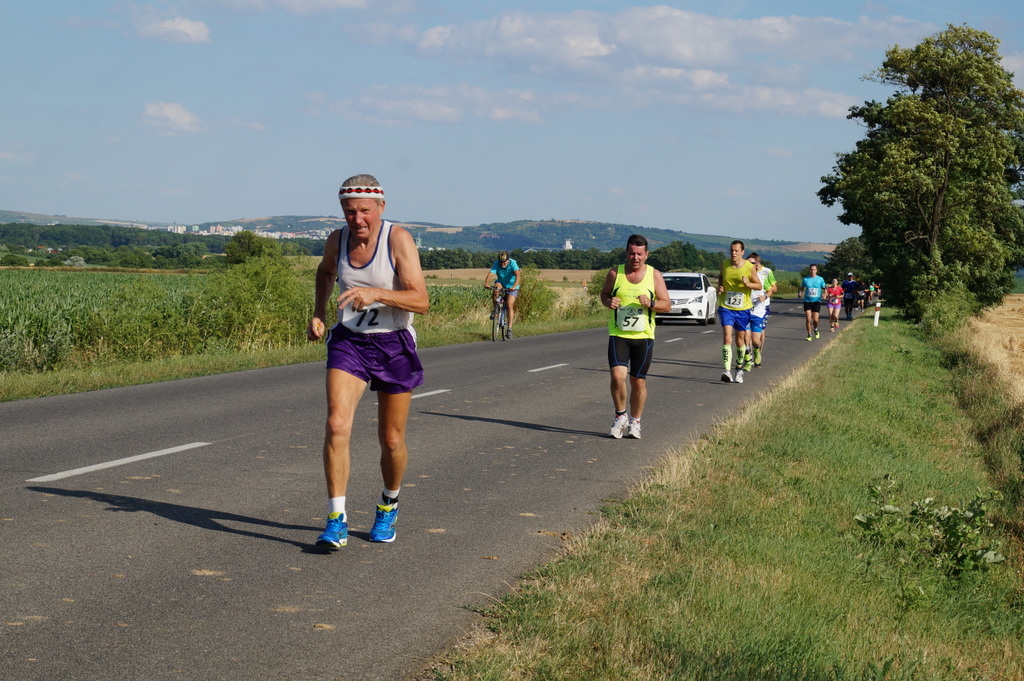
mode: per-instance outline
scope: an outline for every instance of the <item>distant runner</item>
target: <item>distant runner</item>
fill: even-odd
[[[777,289],[776,279],[771,269],[763,266],[759,254],[754,252],[747,259],[754,267],[762,286],[761,291],[752,291],[751,295],[754,306],[751,311],[749,324],[747,329],[752,350],[752,368],[759,368],[762,363],[762,354],[765,334],[768,322],[770,297]],[[746,358],[743,371],[751,371],[750,358]]]
[[[725,369],[721,377],[721,381],[742,383],[744,370],[737,367],[735,377],[730,372],[733,353],[732,349],[733,337],[736,336],[737,352],[738,360],[741,367],[749,350],[746,331],[749,321],[750,311],[753,307],[751,292],[762,289],[762,284],[754,269],[754,265],[744,259],[745,247],[742,241],[734,240],[730,246],[730,259],[722,262],[718,284],[718,289],[720,305],[718,313],[723,332],[722,360]]]
[[[803,279],[797,296],[802,298],[807,334],[806,340],[810,341],[821,336],[818,330],[821,303],[825,295],[826,282],[817,273],[818,268],[817,264],[811,264],[809,268],[811,274]]]

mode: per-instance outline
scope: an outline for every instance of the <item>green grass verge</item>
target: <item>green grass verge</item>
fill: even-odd
[[[945,353],[921,338],[919,332],[887,315],[880,327],[855,323],[823,355],[740,416],[725,423],[691,450],[670,454],[657,472],[622,501],[608,504],[598,525],[571,541],[564,556],[527,576],[521,586],[483,614],[491,636],[480,644],[455,652],[430,672],[437,679],[644,680],[648,679],[715,680],[1021,679],[1024,658],[1024,620],[1016,554],[990,571],[951,578],[911,544],[878,545],[868,542],[853,516],[871,510],[868,486],[888,474],[900,481],[907,501],[933,497],[943,504],[960,505],[990,484],[984,454],[973,435],[976,428],[957,403]]]

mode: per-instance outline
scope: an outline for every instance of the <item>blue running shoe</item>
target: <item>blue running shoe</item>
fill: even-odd
[[[394,526],[396,522],[398,513],[398,508],[397,504],[389,505],[384,505],[378,504],[376,508],[375,520],[370,533],[370,541],[389,543],[395,541],[396,533]]]
[[[328,517],[325,531],[316,539],[316,546],[336,549],[346,545],[348,537],[348,525],[342,518],[340,513],[331,513]]]

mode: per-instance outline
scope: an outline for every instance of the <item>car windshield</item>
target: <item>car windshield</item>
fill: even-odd
[[[667,289],[671,291],[702,291],[703,289],[701,278],[696,276],[672,277],[666,276],[664,278]]]

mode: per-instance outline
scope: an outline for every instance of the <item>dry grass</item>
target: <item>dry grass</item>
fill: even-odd
[[[971,320],[970,325],[973,332],[970,336],[973,346],[982,358],[996,369],[1011,391],[1013,397],[1024,404],[1024,384],[1018,378],[1024,374],[1024,294],[1009,295],[1000,307],[990,310],[981,317]]]
[[[784,246],[785,249],[796,252],[818,252],[831,253],[835,248],[837,244],[813,243],[798,243],[794,244],[788,244]]]

